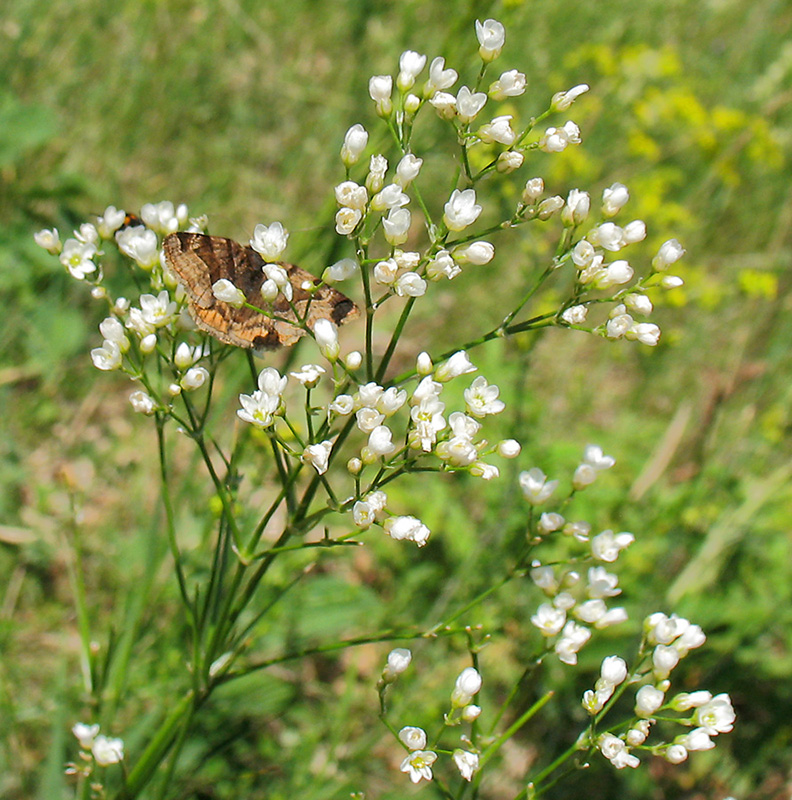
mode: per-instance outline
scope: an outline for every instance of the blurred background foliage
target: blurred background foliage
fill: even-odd
[[[337,156],[343,133],[357,121],[376,131],[366,85],[370,74],[394,72],[402,49],[443,56],[470,81],[476,70],[474,20],[494,17],[506,24],[507,44],[495,70],[518,68],[528,75],[529,91],[509,109],[522,122],[545,108],[552,93],[586,81],[592,88],[568,113],[583,129],[583,146],[530,158],[516,178],[543,176],[550,192],[601,189],[619,180],[631,189],[630,218],[645,219],[650,236],[629,258],[648,260],[662,240],[677,235],[689,251],[680,268],[686,287],[664,298],[655,315],[665,334],[654,350],[562,331],[500,343],[473,358],[518,413],[501,431],[525,442],[521,462],[491,487],[464,477],[436,482],[413,510],[433,528],[431,544],[420,552],[373,535],[366,549],[321,560],[316,573],[290,591],[255,648],[260,654],[352,636],[377,626],[428,625],[485,586],[509,552],[502,535],[526,514],[513,489],[517,470],[537,464],[553,475],[568,477],[589,440],[617,457],[617,468],[578,500],[574,511],[597,527],[634,530],[638,542],[621,563],[625,602],[634,620],[652,609],[675,610],[704,626],[710,641],[685,664],[684,685],[730,692],[738,712],[737,730],[681,767],[658,763],[618,775],[604,761],[550,790],[551,797],[789,797],[792,740],[792,560],[790,556],[792,175],[792,5],[786,0],[665,0],[593,2],[314,0],[55,0],[5,0],[0,16],[0,290],[4,310],[0,350],[0,575],[4,575],[0,625],[0,795],[9,800],[68,797],[62,765],[76,752],[68,727],[93,715],[83,690],[71,574],[85,575],[93,637],[108,654],[107,694],[101,721],[135,753],[184,674],[184,642],[163,538],[154,469],[154,435],[146,420],[131,415],[123,381],[96,374],[87,358],[102,311],[31,238],[34,230],[55,225],[63,234],[110,203],[131,210],[166,197],[210,216],[211,232],[244,240],[256,222],[280,219],[292,233],[289,256],[316,271],[347,252],[332,230],[332,186],[343,176]],[[278,665],[219,692],[185,751],[173,798],[344,797],[352,790],[390,799],[413,793],[393,767],[401,758],[376,718],[375,684],[387,644]],[[419,314],[403,352],[441,351],[476,321],[497,321],[518,273],[543,265],[550,242],[541,227],[521,237],[496,239],[498,261],[442,288]],[[509,744],[503,767],[485,783],[485,797],[512,798],[525,769],[551,747],[566,748],[582,725],[579,698],[607,653],[621,651],[616,633],[584,652],[579,670],[551,668],[560,700]],[[470,616],[495,635],[482,657],[485,708],[495,703],[537,641],[528,620],[539,598],[523,584],[513,584]],[[432,725],[466,656],[463,641],[416,644],[412,671],[394,695],[394,724]],[[188,480],[180,502],[180,529],[197,567],[210,546],[202,482]],[[446,193],[449,143],[433,121],[415,143],[427,176],[441,175],[434,204]],[[521,181],[493,185],[489,202],[513,207]],[[417,487],[405,483],[394,503],[409,509]],[[239,385],[225,386],[229,420]],[[288,583],[294,564],[284,565],[274,581]],[[546,687],[539,685],[520,701],[526,706]],[[179,469],[190,476],[186,451]],[[375,132],[371,146],[388,146]]]

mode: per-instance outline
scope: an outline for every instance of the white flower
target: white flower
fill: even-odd
[[[162,290],[158,295],[144,294],[140,296],[141,315],[143,322],[155,328],[159,328],[168,324],[172,321],[177,312],[177,303],[171,300],[167,290]]]
[[[427,352],[423,351],[416,356],[416,371],[419,376],[427,377],[432,373],[434,366],[431,358]]]
[[[515,458],[521,453],[521,445],[516,439],[507,439],[506,440],[502,440],[497,444],[496,449],[497,454],[503,458],[510,459]]]
[[[540,517],[538,524],[538,529],[540,533],[547,534],[562,529],[565,523],[565,519],[562,515],[555,512],[543,512]]]
[[[614,285],[622,285],[630,281],[634,274],[634,270],[626,260],[617,260],[608,265],[605,269],[605,273],[595,281],[595,287],[599,289],[608,288]]]
[[[487,100],[487,95],[482,92],[473,92],[466,86],[462,86],[458,91],[454,104],[459,118],[463,123],[469,123],[475,118],[485,105]],[[441,97],[444,93],[437,93],[432,100],[432,105],[440,111]],[[443,96],[443,104],[447,106],[448,102]]]
[[[707,732],[710,736],[731,731],[736,716],[728,694],[722,693],[714,697],[708,702],[697,708],[694,717],[697,724]]]
[[[567,121],[561,128],[555,127],[549,127],[539,141],[539,148],[545,152],[552,153],[562,152],[569,144],[579,144],[581,140],[580,134],[580,130],[576,124],[571,121]]]
[[[471,781],[474,774],[479,769],[479,758],[478,754],[459,749],[455,749],[452,754],[455,763],[460,772],[461,776],[467,781]]]
[[[498,157],[496,168],[499,173],[506,174],[513,172],[521,167],[524,161],[524,156],[521,151],[509,150],[501,153]]]
[[[604,566],[594,567],[588,569],[588,576],[587,593],[589,597],[593,599],[617,596],[622,591],[618,587],[618,576],[608,572]]]
[[[437,755],[432,751],[427,751],[419,750],[413,752],[405,758],[400,767],[401,772],[408,773],[411,781],[416,785],[421,779],[432,780],[432,772],[431,765],[435,762]]]
[[[399,266],[393,258],[388,259],[378,262],[373,269],[373,276],[375,281],[381,285],[390,286],[395,282],[398,275]]]
[[[618,558],[619,552],[627,547],[634,541],[634,537],[631,533],[625,532],[616,534],[611,530],[606,530],[595,536],[591,541],[591,548],[593,557],[598,560],[606,562],[613,562]]]
[[[447,423],[443,414],[445,406],[436,396],[430,396],[423,399],[411,409],[411,418],[415,426],[415,430],[411,432],[411,445],[415,436],[415,444],[426,452],[430,452],[435,441],[437,433],[445,428]]]
[[[665,751],[664,756],[667,761],[672,764],[678,764],[684,762],[688,757],[687,749],[682,744],[673,744]]]
[[[452,704],[456,707],[461,707],[469,704],[473,697],[480,691],[482,684],[482,679],[480,674],[474,667],[467,667],[460,673],[455,682],[455,686],[452,695]]]
[[[444,208],[443,220],[449,230],[460,231],[475,222],[481,213],[482,207],[476,203],[476,194],[474,189],[454,190]]]
[[[112,371],[120,368],[122,361],[122,355],[120,347],[116,342],[105,340],[101,348],[92,349],[90,355],[95,368],[105,371]]]
[[[606,334],[608,338],[615,339],[622,338],[630,329],[634,322],[631,316],[625,313],[625,306],[621,304],[612,310],[610,318],[606,324]]]
[[[538,218],[543,221],[550,219],[556,212],[563,208],[565,202],[563,198],[557,195],[545,199],[538,205],[536,213]]]
[[[384,391],[383,387],[373,382],[360,386],[355,396],[355,403],[357,408],[365,407],[374,408]]]
[[[673,647],[683,656],[687,654],[690,649],[694,649],[704,644],[706,640],[706,636],[700,626],[691,624],[684,631],[678,639],[673,642]]]
[[[353,371],[359,369],[362,363],[363,359],[362,353],[359,351],[350,351],[343,359],[343,363],[348,370]]]
[[[706,729],[698,727],[694,729],[684,736],[678,737],[676,741],[683,746],[689,751],[702,751],[711,749],[715,747],[715,743],[711,739],[711,735]]]
[[[391,679],[400,674],[406,671],[411,661],[412,655],[410,650],[405,648],[396,648],[388,654],[386,667],[383,673],[383,678],[387,674]]]
[[[209,377],[209,372],[203,367],[191,367],[184,375],[180,381],[180,386],[186,391],[190,391],[201,388]]]
[[[595,624],[603,617],[607,610],[605,603],[602,599],[591,599],[576,606],[575,611],[575,616],[583,622],[590,624]]]
[[[535,177],[526,181],[526,183],[521,196],[522,201],[527,205],[531,205],[544,193],[544,183],[542,178]]]
[[[644,240],[646,236],[646,224],[641,220],[633,220],[623,228],[624,239],[626,244],[633,244]]]
[[[408,237],[411,220],[411,216],[409,210],[405,208],[392,208],[386,217],[382,219],[385,237],[389,244],[396,246],[406,241]]]
[[[84,243],[98,245],[99,239],[99,234],[94,224],[89,222],[80,224],[79,229],[74,231],[75,238]]]
[[[645,685],[640,688],[636,694],[635,712],[637,716],[646,718],[650,717],[663,705],[664,699],[664,692],[651,685]]]
[[[129,341],[125,334],[125,330],[121,322],[116,317],[108,317],[99,324],[100,332],[105,340],[113,342],[118,345],[122,352],[126,352],[129,347]]]
[[[396,167],[395,182],[403,188],[407,188],[410,184],[419,174],[423,160],[410,153],[406,153]]]
[[[493,118],[491,122],[484,125],[479,129],[478,134],[479,138],[485,143],[489,143],[496,142],[510,147],[515,141],[517,137],[515,132],[511,127],[511,121],[513,117],[510,115],[504,115]]]
[[[396,446],[392,441],[392,431],[386,426],[382,425],[378,425],[370,432],[367,446],[369,453],[376,458],[390,455],[396,450]]]
[[[456,263],[448,250],[441,249],[427,265],[426,276],[433,281],[437,281],[444,277],[448,279],[452,279],[461,273],[461,269]]]
[[[473,242],[463,247],[459,247],[454,250],[454,259],[461,264],[474,264],[477,266],[482,266],[489,263],[495,256],[495,247],[488,242]]]
[[[124,744],[122,739],[118,738],[109,738],[99,734],[94,740],[91,746],[92,753],[96,762],[99,766],[109,766],[118,763],[124,759]]]
[[[540,468],[535,468],[521,472],[519,476],[519,483],[524,495],[531,505],[540,505],[544,503],[551,497],[558,485],[559,481],[557,480],[548,481],[544,472]]]
[[[436,57],[431,63],[429,71],[429,79],[424,88],[424,97],[430,97],[438,91],[450,88],[458,80],[458,73],[453,68],[445,68],[445,61],[443,57]]]
[[[369,81],[369,92],[371,99],[375,102],[377,113],[381,116],[388,116],[392,110],[392,104],[391,97],[393,85],[392,77],[388,75],[381,75],[379,76],[373,76]]]
[[[591,466],[598,471],[609,469],[615,465],[615,458],[605,455],[601,447],[594,445],[587,445],[584,451],[583,462]]]
[[[353,520],[358,527],[364,530],[369,528],[376,520],[376,515],[370,503],[366,501],[357,501],[352,508]]]
[[[348,129],[345,135],[343,145],[341,151],[341,158],[344,165],[348,167],[354,165],[359,159],[366,147],[368,140],[368,134],[365,129],[361,124],[355,124]]]
[[[287,377],[281,376],[277,369],[271,367],[267,367],[262,370],[258,376],[257,383],[259,390],[267,394],[280,398],[287,384]]]
[[[365,184],[370,193],[375,193],[381,190],[384,181],[384,177],[388,167],[388,162],[386,158],[380,154],[376,154],[371,156],[369,164],[369,172],[366,178]]]
[[[434,107],[438,114],[443,119],[452,119],[456,114],[456,106],[457,100],[455,96],[447,92],[437,91],[431,98],[429,102]]]
[[[627,748],[623,740],[611,734],[607,733],[600,736],[597,742],[598,747],[602,753],[611,763],[616,768],[621,769],[627,766],[635,768],[641,763],[638,758],[628,752]]]
[[[703,690],[699,690],[691,693],[680,693],[675,696],[671,702],[672,707],[677,711],[681,711],[702,706],[711,701],[713,696],[709,691]]]
[[[618,685],[622,683],[627,677],[628,672],[626,662],[618,656],[608,656],[603,661],[601,667],[601,678],[611,684]]]
[[[614,688],[611,684],[604,683],[594,691],[590,690],[585,690],[582,700],[582,706],[589,714],[593,716],[600,712],[613,694]]]
[[[333,442],[328,439],[320,443],[309,445],[305,448],[301,457],[302,462],[313,466],[316,471],[319,475],[323,475],[328,469],[330,453],[331,453]]]
[[[388,518],[383,525],[385,533],[395,540],[407,540],[415,542],[420,547],[424,546],[427,542],[430,535],[430,529],[418,519],[411,516],[394,516]]]
[[[61,249],[61,243],[59,237],[58,230],[54,228],[52,229],[44,229],[35,233],[34,238],[35,243],[53,255],[60,253]]]
[[[403,406],[407,398],[407,394],[406,390],[400,390],[395,387],[390,387],[377,399],[377,409],[387,416],[391,416]]]
[[[476,367],[470,360],[465,350],[462,350],[455,353],[447,360],[438,366],[435,371],[434,376],[435,380],[444,383],[456,377],[476,371]]]
[[[500,413],[505,407],[505,403],[498,399],[499,389],[497,385],[489,385],[483,376],[478,376],[464,393],[467,411],[475,417],[479,418]]]
[[[554,649],[559,660],[569,665],[575,665],[577,662],[577,653],[585,644],[591,636],[591,631],[587,628],[571,620],[569,620],[564,627],[561,635],[555,645]]]
[[[584,222],[589,213],[590,207],[590,197],[587,192],[576,189],[571,189],[568,195],[566,203],[561,215],[562,221],[569,226],[576,226]]]
[[[117,244],[122,253],[133,259],[143,269],[149,271],[155,267],[160,261],[160,250],[157,236],[154,231],[142,226],[133,226],[118,231],[115,236]]]
[[[398,296],[421,297],[426,293],[427,285],[426,281],[416,273],[412,272],[407,272],[398,276],[393,285],[394,291]]]
[[[611,252],[616,252],[623,248],[626,244],[624,237],[624,232],[621,227],[612,222],[605,222],[590,231],[586,237],[591,244],[599,246]]]
[[[290,376],[294,378],[307,388],[314,388],[320,380],[322,374],[325,374],[326,370],[321,366],[313,364],[302,365],[300,372],[291,372]]]
[[[245,294],[239,289],[228,279],[221,279],[212,284],[212,293],[216,299],[237,308],[241,307],[246,301]]]
[[[488,93],[492,100],[501,101],[509,97],[515,97],[523,94],[526,87],[526,75],[514,69],[509,71],[502,73],[498,80],[491,84]]]
[[[425,731],[419,727],[406,726],[400,730],[398,737],[403,744],[410,750],[422,750],[426,745],[427,739]]]
[[[356,259],[348,258],[344,258],[325,269],[322,276],[322,280],[327,284],[332,284],[349,279],[357,273],[359,269],[359,265]]]
[[[499,56],[505,41],[505,30],[503,25],[499,22],[493,19],[487,19],[483,24],[477,20],[475,24],[476,35],[480,45],[479,54],[484,62],[491,62]]]
[[[129,396],[129,400],[134,410],[145,415],[152,415],[156,409],[156,402],[147,393],[141,390],[135,390]]]
[[[362,186],[351,180],[347,180],[342,182],[336,186],[334,191],[336,200],[339,206],[351,208],[363,211],[368,200],[368,193],[366,187]]]
[[[273,422],[281,403],[280,397],[268,394],[259,390],[250,395],[240,394],[239,398],[242,408],[236,411],[239,418],[261,428],[269,427]]]
[[[542,635],[546,637],[554,636],[562,630],[566,622],[566,612],[562,609],[557,608],[549,603],[542,603],[537,609],[536,613],[530,618],[533,625],[538,628]]]
[[[652,261],[652,265],[655,270],[659,272],[665,271],[668,267],[677,262],[686,252],[677,239],[672,239],[665,242],[660,248],[658,253]]]
[[[90,749],[100,729],[99,724],[88,725],[81,723],[76,723],[72,728],[72,732],[78,740],[81,747],[85,749]]]
[[[644,743],[649,734],[652,721],[644,719],[636,722],[633,727],[628,730],[625,736],[626,743],[631,746],[638,746]]]
[[[188,210],[186,205],[181,204],[177,207],[170,201],[163,201],[156,204],[146,203],[141,209],[140,216],[145,225],[158,233],[167,234],[175,231],[188,220]]]
[[[606,217],[611,217],[618,213],[621,209],[629,201],[629,191],[627,187],[620,183],[615,183],[603,190],[602,199],[602,214]]]
[[[567,110],[579,96],[589,91],[589,86],[586,84],[580,84],[564,92],[559,92],[553,96],[551,106],[554,111],[560,111]]]
[[[580,325],[584,323],[587,317],[588,311],[588,307],[584,305],[576,305],[567,309],[562,313],[561,318],[563,321],[570,325]]]
[[[287,246],[289,235],[281,223],[276,221],[268,226],[260,223],[255,226],[253,236],[250,241],[251,248],[260,254],[266,262],[273,262],[278,260]]]
[[[151,333],[142,337],[139,345],[140,351],[144,354],[150,354],[156,349],[157,343],[157,338],[156,333]]]
[[[343,207],[337,212],[335,218],[335,228],[337,233],[341,235],[348,235],[354,231],[362,217],[362,210]]]
[[[81,242],[73,238],[66,240],[59,257],[60,262],[64,265],[72,276],[79,280],[83,280],[87,275],[96,271],[97,266],[92,260],[97,254],[97,249],[95,245],[88,243]]]
[[[651,313],[653,309],[653,304],[648,296],[640,293],[629,293],[624,298],[624,304],[631,312],[645,316]]]
[[[536,566],[531,569],[530,574],[531,579],[535,584],[547,594],[553,596],[558,590],[559,584],[552,566]],[[556,530],[557,526],[550,529]]]
[[[656,346],[659,340],[661,332],[660,328],[656,324],[650,323],[635,323],[625,332],[625,338],[629,340],[636,340],[645,345],[650,346]]]
[[[313,333],[321,354],[332,363],[336,361],[340,352],[340,348],[338,340],[338,334],[336,325],[330,319],[320,319],[314,324]]]
[[[461,718],[466,722],[473,722],[481,715],[481,708],[478,706],[473,704],[469,704],[462,709],[461,714]]]
[[[405,92],[410,89],[414,85],[416,77],[423,69],[426,63],[427,57],[414,51],[408,50],[401,54],[399,62],[400,71],[397,77],[397,85],[401,92]]]

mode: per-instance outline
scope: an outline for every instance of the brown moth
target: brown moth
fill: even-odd
[[[190,312],[198,327],[224,343],[246,348],[268,349],[295,344],[306,332],[292,322],[305,318],[310,330],[319,319],[328,319],[339,325],[359,315],[354,302],[332,287],[323,286],[312,292],[306,291],[305,285],[315,286],[317,278],[299,267],[279,262],[286,271],[293,289],[292,305],[281,295],[272,303],[267,303],[260,293],[266,277],[262,269],[265,262],[257,252],[230,239],[197,233],[177,232],[165,237],[163,244],[166,262],[178,277],[188,295]],[[269,312],[280,319],[276,319],[246,307],[237,308],[215,298],[212,289],[213,284],[224,277],[244,293],[248,303]]]

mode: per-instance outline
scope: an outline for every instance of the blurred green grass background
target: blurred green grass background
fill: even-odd
[[[132,210],[166,197],[210,216],[212,233],[244,239],[255,222],[279,219],[293,232],[289,255],[315,271],[344,252],[332,230],[332,187],[342,176],[337,154],[345,130],[357,121],[375,130],[367,77],[394,71],[400,51],[412,48],[474,73],[474,20],[494,17],[506,24],[507,44],[496,67],[526,72],[530,90],[514,108],[523,120],[543,109],[552,93],[586,81],[593,89],[567,114],[582,127],[584,144],[559,156],[537,155],[519,174],[543,176],[551,193],[578,187],[596,192],[618,179],[631,188],[630,214],[648,222],[647,256],[667,237],[677,235],[689,251],[681,269],[687,285],[656,312],[665,334],[657,350],[618,346],[559,330],[527,343],[506,342],[474,359],[521,411],[508,431],[526,444],[520,469],[537,463],[549,472],[571,471],[584,444],[596,440],[619,464],[580,510],[596,524],[634,531],[639,541],[625,561],[625,598],[634,620],[655,607],[689,616],[711,635],[706,649],[689,660],[688,685],[730,692],[740,715],[735,732],[682,767],[658,766],[622,776],[601,765],[551,791],[552,797],[788,797],[792,746],[792,558],[790,554],[792,180],[792,5],[788,2],[731,0],[643,2],[343,2],[223,0],[219,2],[5,0],[0,15],[0,290],[4,310],[0,354],[0,575],[4,576],[0,626],[0,795],[11,800],[65,797],[63,762],[73,755],[68,727],[85,713],[69,574],[74,533],[68,529],[70,494],[84,502],[81,540],[96,639],[104,645],[114,629],[118,649],[135,648],[131,685],[118,687],[116,727],[133,750],[185,662],[180,643],[166,634],[178,622],[152,473],[153,433],[127,407],[125,385],[95,374],[88,357],[101,311],[32,240],[32,231],[56,225],[63,234],[110,203]],[[185,753],[186,775],[174,798],[340,797],[364,788],[370,797],[402,797],[407,793],[383,730],[372,730],[377,672],[387,647],[291,665],[251,678],[220,695]],[[429,623],[465,592],[485,586],[499,526],[521,513],[505,477],[482,493],[463,478],[436,485],[422,515],[434,532],[431,546],[417,554],[377,541],[353,559],[334,558],[314,581],[297,591],[261,647],[361,631],[366,623]],[[462,334],[469,314],[494,319],[510,285],[494,270],[470,275],[420,318],[410,345],[439,349]],[[560,702],[553,716],[517,738],[510,759],[525,766],[536,756],[538,741],[565,744],[579,726],[579,700],[606,650],[588,652],[578,673],[558,672]],[[515,590],[482,611],[481,623],[511,620],[487,680],[494,686],[518,670],[536,600]],[[462,664],[462,653],[416,647],[416,686],[443,688]],[[497,240],[501,274],[511,260],[540,258],[547,244],[539,236],[512,250]],[[197,549],[206,537],[188,488],[182,501],[182,526]],[[486,796],[511,797],[521,788],[506,768]],[[397,715],[411,725],[423,713],[405,690]],[[436,313],[476,297],[476,309],[438,321]],[[150,606],[140,610],[133,599],[141,579],[150,587]],[[436,130],[430,126],[420,146],[437,151]],[[440,170],[440,154],[428,160],[425,170]],[[324,609],[320,631],[309,624]]]

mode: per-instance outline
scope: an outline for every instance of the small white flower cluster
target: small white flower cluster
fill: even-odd
[[[87,776],[91,774],[93,764],[100,767],[105,767],[120,763],[124,758],[124,741],[119,738],[110,738],[99,734],[100,726],[95,724],[76,723],[72,728],[72,732],[77,739],[81,748],[80,757],[84,764],[68,764],[66,774],[81,774]]]
[[[629,201],[629,190],[623,184],[615,183],[602,192],[601,221],[576,241],[572,239],[563,258],[557,263],[558,267],[568,258],[576,269],[576,286],[573,305],[565,304],[558,316],[559,323],[568,326],[582,326],[586,321],[591,300],[586,297],[593,291],[611,291],[616,304],[610,313],[607,323],[594,330],[611,339],[627,338],[653,347],[659,342],[660,330],[656,324],[635,321],[633,315],[645,316],[653,312],[653,304],[645,292],[656,288],[671,289],[683,285],[682,278],[662,274],[686,252],[675,238],[664,243],[653,260],[651,272],[628,288],[635,275],[635,270],[626,259],[605,262],[609,255],[646,239],[646,226],[642,220],[634,220],[621,227],[611,220]],[[543,198],[544,181],[536,176],[526,182],[516,214],[516,219],[525,220],[537,219],[546,221],[559,212],[564,226],[575,231],[588,220],[591,210],[591,198],[588,192],[572,188],[566,199],[557,195]],[[592,302],[603,302],[599,297]]]
[[[535,560],[529,573],[533,581],[549,599],[538,607],[530,621],[549,642],[556,636],[552,646],[559,660],[570,665],[577,664],[577,654],[590,638],[594,629],[602,629],[626,621],[627,613],[623,607],[607,608],[606,599],[620,594],[617,577],[602,566],[590,567],[585,583],[576,569],[543,565]],[[545,512],[539,517],[535,531],[540,541],[553,534],[565,536],[574,542],[588,545],[588,552],[583,558],[610,563],[616,561],[620,552],[634,541],[632,533],[606,530],[591,538],[591,525],[583,521],[569,521],[558,512]],[[611,468],[616,461],[595,444],[585,447],[583,459],[576,469],[572,481],[574,491],[583,490],[594,482],[599,472]],[[559,484],[559,480],[548,480],[541,468],[534,468],[520,474],[519,480],[524,496],[532,506],[542,505],[552,497]]]
[[[399,468],[404,458],[414,460],[431,454],[442,462],[441,470],[464,470],[487,481],[499,476],[498,468],[482,459],[493,453],[505,458],[515,458],[521,447],[515,440],[503,440],[493,446],[479,436],[484,418],[502,412],[505,405],[499,398],[499,389],[479,375],[464,392],[465,411],[455,411],[445,417],[445,404],[440,397],[446,382],[477,370],[464,351],[458,351],[435,368],[427,354],[421,354],[416,362],[420,379],[412,392],[393,386],[386,388],[375,382],[359,384],[355,393],[338,393],[325,405],[315,407],[315,412],[326,418],[321,441],[312,442],[303,447],[300,457],[303,463],[311,465],[320,475],[327,471],[335,439],[332,423],[335,419],[354,418],[355,426],[366,438],[357,455],[348,460],[347,469],[359,482],[365,468],[376,463],[387,470]],[[258,389],[251,394],[240,394],[239,419],[263,429],[271,429],[277,417],[286,414],[283,396],[290,376],[308,390],[317,388],[326,372],[325,367],[307,363],[299,370],[282,377],[274,367],[264,368],[258,378]],[[430,534],[429,528],[413,516],[389,515],[386,510],[387,495],[372,485],[348,502],[356,526],[364,531],[376,523],[394,540],[408,540],[425,546]],[[406,448],[398,448],[394,431],[396,414],[403,408],[409,408],[409,415],[404,416]],[[331,353],[327,352],[327,342],[317,335],[320,352],[338,358],[337,342]],[[345,368],[350,373],[360,366],[360,359],[344,357]],[[348,378],[340,385],[352,389]]]
[[[601,566],[589,567],[586,582],[577,570],[569,569],[560,569],[538,563],[529,571],[533,581],[550,600],[541,604],[531,618],[532,623],[548,641],[556,637],[552,647],[561,662],[571,665],[577,664],[577,654],[592,636],[592,629],[600,630],[627,621],[627,611],[622,607],[607,608],[606,599],[620,595],[618,577]]]
[[[629,683],[639,682],[644,675],[651,675],[651,682],[643,684],[636,692],[633,719],[623,734],[617,736],[609,732],[601,734],[594,743],[600,751],[616,768],[637,767],[641,762],[631,749],[640,748],[676,764],[686,761],[689,752],[715,748],[712,737],[732,730],[736,716],[728,694],[713,695],[705,690],[678,694],[667,701],[666,696],[670,687],[669,673],[689,651],[702,645],[706,638],[700,627],[683,618],[658,612],[648,616],[644,622],[644,645],[654,646],[651,655],[644,658],[649,664],[639,663]],[[618,656],[609,656],[603,662],[600,676],[593,691],[588,689],[583,696],[583,707],[593,716],[599,714],[613,694],[615,687],[628,680],[627,664]],[[661,710],[680,712],[693,711],[688,717],[680,717],[674,722],[693,729],[677,736],[671,741],[649,746],[646,741],[655,722],[654,715]]]
[[[407,756],[401,761],[400,770],[408,775],[411,781],[416,784],[423,780],[429,781],[433,779],[433,766],[437,760],[438,756],[434,749],[427,749],[427,734],[423,728],[412,726],[405,726],[398,733],[399,740],[403,747],[409,751]],[[451,711],[444,716],[444,728],[475,722],[482,710],[472,702],[482,685],[482,679],[478,671],[472,667],[467,667],[457,677],[451,696]],[[455,765],[464,780],[471,781],[479,768],[479,755],[467,736],[460,737],[466,749],[456,747],[451,754]],[[398,649],[391,652],[380,683],[380,692],[387,685],[393,683],[409,664],[411,659],[410,650]]]

